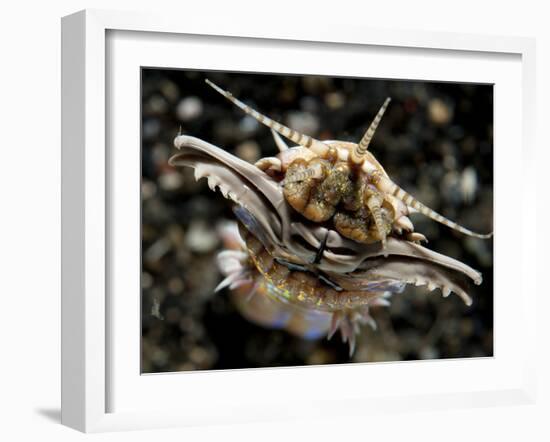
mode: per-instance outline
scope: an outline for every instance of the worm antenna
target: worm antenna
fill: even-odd
[[[225,97],[246,113],[264,125],[278,133],[293,142],[301,146],[309,148],[322,157],[327,153],[329,148],[325,144],[318,140],[289,128],[265,116],[242,102],[236,98],[229,92],[224,90],[209,80],[205,79],[206,83],[219,93]]]
[[[386,234],[384,228],[382,217],[381,208],[381,201],[377,197],[373,195],[367,201],[367,206],[371,212],[374,219],[376,228],[379,236],[381,240],[383,249],[385,249],[386,245]]]
[[[275,130],[271,129],[272,135],[279,150],[281,152],[288,150],[289,147]]]
[[[315,179],[319,179],[324,176],[324,172],[322,167],[318,164],[313,164],[308,167],[304,170],[291,175],[285,177],[285,179],[281,181],[281,185],[283,186],[294,183],[298,182],[302,182],[312,178]]]
[[[363,162],[365,154],[379,124],[391,100],[392,99],[388,97],[380,109],[363,137],[352,152],[351,159],[356,164],[360,164]]]
[[[390,180],[384,177],[378,177],[378,187],[383,191],[391,194],[409,206],[415,209],[419,212],[433,220],[446,226],[452,229],[460,232],[466,235],[482,239],[487,239],[493,237],[493,232],[486,234],[482,234],[474,232],[446,218],[420,202],[397,185]]]

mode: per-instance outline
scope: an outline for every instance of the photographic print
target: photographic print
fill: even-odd
[[[141,72],[141,307],[141,373],[276,367],[347,363],[482,357],[493,356],[493,85],[483,84],[171,69],[144,67]]]

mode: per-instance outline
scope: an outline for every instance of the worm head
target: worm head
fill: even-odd
[[[334,230],[312,223],[305,222],[291,211],[283,194],[283,189],[276,180],[252,165],[211,144],[197,138],[183,135],[175,138],[175,145],[181,152],[170,159],[171,165],[195,168],[195,179],[206,178],[211,188],[220,190],[225,197],[231,200],[238,206],[246,209],[246,223],[273,257],[300,264],[310,266],[313,262],[316,269],[338,279],[340,284],[348,283],[353,285],[360,284],[364,279],[361,275],[367,271],[370,280],[390,279],[408,284],[424,284],[433,288],[440,288],[444,294],[453,291],[469,303],[467,279],[479,285],[482,277],[479,272],[452,258],[434,252],[418,244],[403,237],[388,236],[385,247],[379,242],[364,244],[349,239]],[[323,241],[325,245],[316,263]]]
[[[321,141],[286,126],[260,113],[210,81],[206,80],[209,85],[253,118],[271,129],[280,153],[275,157],[264,158],[256,163],[257,167],[273,176],[285,188],[284,195],[289,205],[309,220],[315,222],[324,222],[334,217],[336,229],[343,235],[354,240],[366,243],[379,240],[385,246],[387,235],[402,228],[396,222],[411,211],[415,211],[464,234],[480,238],[490,238],[493,234],[479,234],[448,219],[426,206],[402,189],[389,178],[382,166],[368,149],[379,125],[390,103],[390,97],[385,100],[364,135],[358,143],[338,141]],[[379,194],[373,196],[371,192],[364,195],[362,187],[365,181],[369,181],[377,187]],[[289,148],[281,136],[297,145]],[[393,218],[388,221],[388,209],[391,205]],[[339,210],[340,202],[344,203],[345,210]]]

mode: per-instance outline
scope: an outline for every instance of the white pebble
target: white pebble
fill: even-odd
[[[201,221],[193,221],[186,233],[185,240],[187,246],[191,251],[201,253],[212,251],[218,244],[219,240],[214,229],[209,228],[204,221],[200,220]]]
[[[471,203],[474,199],[477,191],[478,185],[477,174],[474,168],[470,167],[467,167],[462,174],[460,186],[463,199],[464,203]]]
[[[161,188],[167,191],[173,191],[179,189],[183,183],[183,179],[180,173],[176,172],[168,172],[159,176],[158,180]]]
[[[295,130],[304,134],[311,135],[316,134],[319,128],[319,122],[317,118],[313,115],[309,113],[303,112],[290,112],[287,119],[289,127]]]
[[[190,96],[185,98],[180,101],[177,107],[176,111],[178,118],[182,121],[190,121],[197,118],[202,114],[203,110],[203,106],[202,102],[198,97],[194,96]]]

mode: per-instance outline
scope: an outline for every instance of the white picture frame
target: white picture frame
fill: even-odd
[[[85,432],[281,419],[302,416],[320,416],[337,413],[359,415],[384,410],[391,412],[410,409],[432,409],[533,402],[536,393],[533,362],[536,307],[535,277],[529,277],[528,256],[536,256],[534,241],[519,241],[527,236],[527,219],[535,220],[536,192],[525,191],[534,178],[525,173],[534,158],[535,47],[533,39],[406,31],[386,31],[338,26],[325,27],[304,24],[298,27],[277,24],[269,27],[252,23],[214,23],[204,16],[182,22],[175,17],[146,14],[88,10],[62,18],[62,396],[62,423]],[[396,47],[403,52],[422,50],[434,57],[466,56],[481,60],[495,56],[509,57],[518,70],[513,76],[521,85],[517,97],[522,108],[513,111],[521,125],[517,130],[517,141],[521,146],[521,162],[515,157],[516,173],[522,173],[524,186],[515,190],[522,206],[518,214],[522,221],[516,248],[517,263],[507,262],[497,240],[504,206],[498,202],[498,181],[495,199],[495,257],[501,256],[500,271],[517,271],[519,296],[499,295],[498,300],[503,316],[495,315],[496,334],[507,338],[512,326],[501,321],[509,319],[512,309],[517,310],[514,327],[515,338],[501,339],[501,352],[497,348],[493,359],[468,364],[463,361],[437,361],[408,364],[359,364],[325,367],[320,371],[299,368],[184,374],[193,381],[181,386],[172,374],[144,376],[129,367],[123,376],[114,374],[124,366],[125,354],[113,352],[116,326],[121,320],[109,296],[113,277],[112,260],[116,259],[112,246],[117,229],[109,228],[113,212],[112,177],[120,175],[119,164],[108,149],[116,134],[107,130],[106,121],[114,116],[109,106],[109,83],[115,75],[108,68],[121,53],[110,46],[109,37],[133,34],[144,41],[148,39],[180,41],[188,36],[240,39],[254,50],[261,42],[270,41],[289,49],[305,42],[312,47],[327,45],[334,49],[370,47],[382,53]],[[317,392],[314,376],[361,377],[367,371],[378,379],[420,378],[417,390],[396,386],[367,392],[360,387],[351,395],[348,388]],[[116,395],[128,395],[120,404],[136,402],[130,391],[137,388],[145,403],[135,407],[112,405],[112,394],[119,384],[127,386]],[[306,396],[302,402],[289,399],[283,408],[275,390],[284,384]],[[424,373],[430,370],[432,378],[447,372],[454,385],[450,391],[435,381],[429,389]],[[514,362],[507,358],[506,345],[513,345],[513,339],[521,339],[524,346]],[[269,403],[254,397],[262,386],[271,395]],[[460,378],[460,373],[477,373],[481,376],[480,382]],[[505,149],[505,141],[495,133],[495,149]],[[212,386],[206,394],[190,387],[201,384]],[[217,57],[211,68],[223,67],[223,57]],[[180,399],[180,407],[169,397],[171,391]],[[186,388],[185,402],[177,388]],[[496,96],[495,107],[506,106]],[[127,317],[140,313],[128,308]],[[140,384],[124,383],[121,379],[134,380]],[[328,401],[338,402],[338,408],[327,405]],[[128,117],[130,127],[138,121]],[[139,58],[130,58],[130,63],[139,63]],[[495,290],[507,288],[496,283]],[[132,54],[131,46],[125,46],[127,53]],[[193,401],[194,407],[184,405]]]

